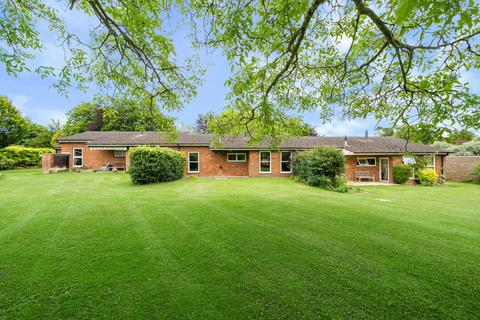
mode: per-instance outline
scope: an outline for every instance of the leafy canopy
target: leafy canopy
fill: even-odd
[[[18,143],[25,137],[28,131],[28,122],[24,119],[19,110],[15,108],[11,102],[4,96],[0,96],[0,149],[10,145]]]
[[[169,110],[178,109],[195,94],[203,72],[194,58],[178,62],[172,36],[174,27],[186,21],[190,23],[194,44],[220,49],[230,62],[233,74],[227,82],[229,88],[227,111],[233,112],[231,132],[255,132],[256,138],[291,134],[279,131],[279,126],[288,119],[308,110],[319,110],[326,120],[336,113],[348,117],[372,117],[389,122],[394,126],[399,123],[423,127],[447,128],[453,124],[474,129],[480,129],[479,96],[471,93],[461,78],[462,72],[480,68],[480,17],[478,0],[438,1],[396,0],[302,0],[298,1],[280,0],[235,0],[213,1],[209,0],[147,1],[70,0],[59,2],[75,13],[90,16],[94,24],[86,38],[70,32],[60,12],[47,0],[7,0],[0,2],[0,42],[0,59],[10,74],[28,70],[26,61],[45,46],[40,37],[40,22],[46,22],[66,51],[65,67],[40,66],[34,70],[43,76],[57,77],[56,88],[64,93],[72,83],[85,88],[90,82],[104,88],[114,87],[116,92],[142,101],[142,107],[155,104]]]
[[[159,109],[155,105],[145,104],[141,104],[132,99],[104,99],[99,103],[81,103],[70,110],[67,114],[67,121],[62,131],[63,135],[67,136],[87,131],[164,131],[171,132],[175,131],[174,122],[172,118],[163,116]]]
[[[227,81],[231,89],[229,108],[242,114],[236,124],[255,127],[257,122],[266,127],[273,127],[292,112],[321,109],[326,119],[338,112],[347,117],[362,117],[373,116],[379,120],[386,120],[393,124],[402,123],[421,126],[446,127],[457,122],[465,127],[480,128],[479,97],[471,93],[460,77],[463,70],[478,69],[480,65],[479,37],[480,25],[479,5],[477,1],[418,1],[406,0],[368,1],[364,0],[342,1],[338,0],[282,1],[222,1],[196,0],[186,8],[196,14],[191,23],[203,44],[221,48],[232,64],[234,75]]]

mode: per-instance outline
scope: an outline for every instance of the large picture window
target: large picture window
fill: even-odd
[[[76,167],[83,167],[83,149],[81,148],[73,148],[73,166]]]
[[[199,171],[199,153],[197,152],[189,152],[188,155],[188,172],[191,173],[198,173]]]
[[[227,156],[227,161],[230,162],[246,162],[246,153],[228,153]]]
[[[260,173],[270,173],[271,171],[271,153],[268,151],[260,151],[259,157]]]
[[[365,166],[363,167],[370,166],[376,166],[376,158],[357,158],[356,163],[357,166]]]
[[[281,154],[281,173],[291,173],[292,171],[292,161],[293,153],[290,151],[282,151]]]

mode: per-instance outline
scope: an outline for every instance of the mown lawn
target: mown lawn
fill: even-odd
[[[201,319],[368,318],[441,318],[474,319],[480,315],[480,185],[453,184],[443,187],[363,187],[360,192],[340,194],[304,186],[289,179],[186,179],[171,183],[142,186],[131,185],[127,174],[75,173],[42,175],[39,170],[6,171],[0,179],[0,319],[44,318],[125,318]]]

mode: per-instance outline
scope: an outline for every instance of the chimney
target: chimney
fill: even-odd
[[[348,146],[347,135],[345,135],[344,140],[344,146]]]
[[[365,130],[365,139],[368,139],[368,130]]]

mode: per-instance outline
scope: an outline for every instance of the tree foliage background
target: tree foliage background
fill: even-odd
[[[373,117],[379,121],[386,121],[393,127],[405,125],[422,128],[438,128],[442,130],[451,126],[480,129],[479,97],[461,79],[462,72],[480,69],[480,25],[479,4],[477,0],[437,1],[397,0],[298,0],[234,0],[146,1],[78,0],[62,1],[56,6],[45,0],[6,0],[0,2],[0,61],[11,75],[28,70],[26,61],[34,58],[34,53],[44,47],[40,35],[39,22],[46,23],[66,52],[64,66],[58,69],[48,66],[40,66],[34,70],[42,76],[56,78],[55,88],[65,93],[72,84],[84,88],[92,83],[101,88],[111,88],[117,94],[140,100],[143,108],[155,105],[166,110],[178,110],[194,96],[203,76],[203,71],[195,56],[178,62],[172,34],[176,26],[189,24],[194,44],[199,48],[209,47],[220,50],[231,64],[232,76],[227,82],[229,89],[227,111],[230,132],[247,132],[255,139],[271,136],[295,135],[300,130],[290,130],[290,120],[309,110],[318,110],[327,122],[333,115],[351,118]],[[70,32],[58,7],[90,16],[95,23],[86,37]]]

